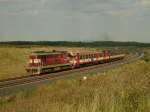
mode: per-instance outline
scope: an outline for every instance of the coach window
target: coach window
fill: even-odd
[[[93,58],[93,55],[91,53],[91,58]]]
[[[84,59],[84,55],[83,54],[82,59]]]
[[[84,59],[84,55],[82,55],[82,59]]]
[[[88,55],[86,55],[86,60],[88,57]]]
[[[91,54],[90,53],[89,58],[91,58]]]
[[[101,53],[100,55],[99,53],[99,57],[102,57]]]
[[[83,59],[85,59],[85,55],[83,55]]]

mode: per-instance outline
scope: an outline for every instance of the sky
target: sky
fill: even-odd
[[[102,41],[100,40],[107,41],[131,41],[146,42],[150,43],[150,0],[0,0],[0,41],[25,41],[23,40],[30,41]]]

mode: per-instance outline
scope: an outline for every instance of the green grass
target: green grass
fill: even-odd
[[[144,50],[144,54],[145,54],[143,58],[144,61],[149,62],[150,62],[150,50]]]

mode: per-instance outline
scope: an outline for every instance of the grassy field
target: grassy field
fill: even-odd
[[[110,70],[104,73],[99,73],[87,78],[87,80],[75,79],[68,80],[68,79],[64,80],[60,80],[53,83],[49,85],[44,85],[39,87],[35,90],[26,91],[22,91],[18,93],[14,96],[9,96],[0,98],[0,112],[149,112],[150,110],[150,50],[145,50],[146,55],[143,59],[131,64],[126,65],[116,69]],[[26,53],[27,53],[31,50],[27,50]]]
[[[27,74],[26,74],[25,67],[27,65],[28,59],[29,54],[34,51],[40,51],[42,50],[47,51],[51,51],[55,49],[56,50],[63,50],[72,51],[95,50],[91,48],[81,48],[73,47],[75,48],[71,47],[73,48],[65,47],[58,47],[42,46],[0,46],[0,61],[1,59],[0,68],[0,79],[4,79],[8,78],[21,76],[23,75],[29,75]]]

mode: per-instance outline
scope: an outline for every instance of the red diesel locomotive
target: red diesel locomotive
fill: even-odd
[[[37,52],[33,52],[29,57],[29,61],[28,65],[26,69],[27,72],[34,75],[35,74],[39,74],[43,73],[52,72],[60,70],[68,69],[69,68],[71,69],[79,67],[86,65],[90,65],[94,64],[110,62],[110,61],[122,59],[125,57],[125,54],[113,54],[108,51],[98,52],[75,52],[59,51],[48,52],[41,51]]]

